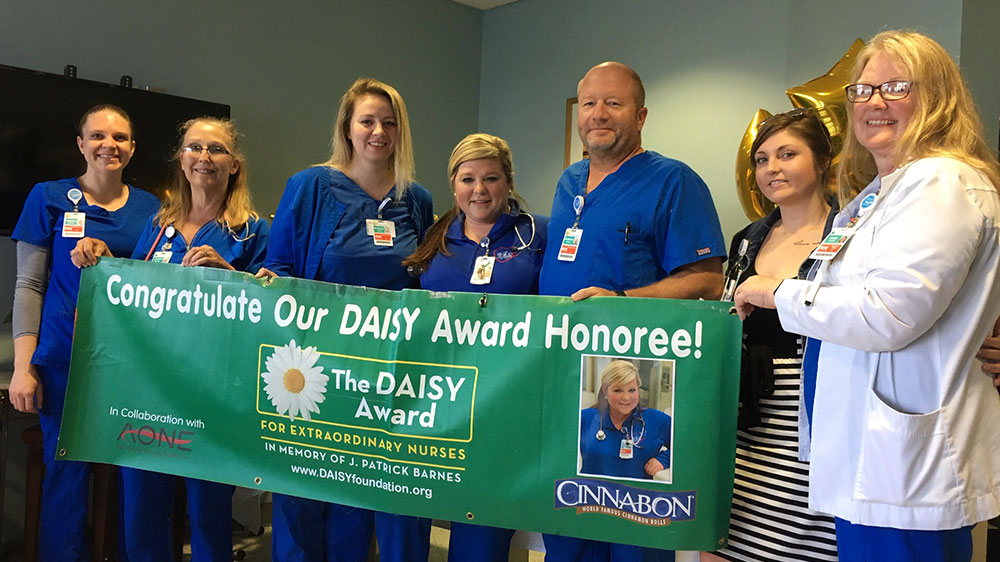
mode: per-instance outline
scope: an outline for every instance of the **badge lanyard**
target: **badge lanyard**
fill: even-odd
[[[578,228],[582,212],[585,202],[585,198],[581,195],[576,195],[573,200],[573,208],[576,215],[573,226],[566,229],[557,259],[560,261],[567,261],[571,262],[575,261],[582,236],[582,229]]]
[[[169,263],[172,255],[171,249],[172,247],[172,239],[176,233],[176,228],[171,224],[161,228],[160,232],[150,250],[152,257],[151,261],[155,263]],[[164,245],[162,250],[154,252],[162,236],[166,236],[167,241]],[[147,253],[147,259],[150,257]]]
[[[386,197],[381,202],[378,208],[378,212],[377,219],[366,219],[366,234],[373,237],[374,246],[385,246],[389,247],[393,246],[396,233],[393,220],[383,220],[383,209],[392,201],[391,197]]]
[[[493,270],[495,265],[495,256],[490,256],[490,238],[486,236],[480,240],[479,246],[485,248],[485,254],[476,258],[470,280],[470,284],[475,285],[485,285],[491,282]]]
[[[67,197],[73,205],[73,211],[64,213],[62,229],[62,236],[65,238],[83,238],[85,235],[85,227],[86,217],[85,213],[79,211],[79,203],[83,198],[83,194],[81,190],[77,188],[71,188],[67,193]]]

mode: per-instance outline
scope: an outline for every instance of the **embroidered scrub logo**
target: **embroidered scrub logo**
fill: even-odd
[[[260,374],[266,383],[264,390],[272,404],[280,415],[288,414],[290,420],[294,420],[295,416],[299,415],[307,421],[311,419],[310,412],[320,413],[318,405],[325,400],[326,387],[329,377],[322,373],[322,368],[314,365],[320,357],[315,347],[299,348],[293,339],[288,345],[277,347],[265,362],[266,372]]]
[[[667,526],[673,521],[687,521],[695,518],[696,498],[696,491],[668,492],[660,492],[627,486],[615,483],[581,478],[569,478],[555,481],[555,509],[576,507],[577,514],[588,513],[600,513],[628,520],[648,526]]]
[[[497,262],[504,263],[518,256],[521,252],[517,249],[513,247],[504,247],[502,248],[497,248],[494,253]]]

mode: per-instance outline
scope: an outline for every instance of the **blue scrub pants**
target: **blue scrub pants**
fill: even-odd
[[[452,522],[450,526],[450,539],[448,553],[448,562],[507,562],[509,555],[510,543],[514,530],[456,522]]]
[[[43,458],[46,468],[43,484],[38,543],[38,561],[43,562],[85,562],[91,559],[90,546],[87,534],[91,464],[86,462],[59,460],[56,454],[68,376],[68,370],[45,366],[35,365],[43,386],[43,406],[40,410],[40,423],[43,434]],[[123,545],[123,535],[119,526],[118,541],[120,561],[126,561]]]
[[[121,471],[124,494],[124,514],[123,523],[128,562],[173,562],[173,524],[171,516],[174,507],[176,476],[123,467]],[[235,486],[189,478],[185,478],[191,533],[192,562],[232,562],[232,497]]]
[[[973,550],[971,526],[951,530],[935,531],[906,530],[892,528],[857,525],[836,517],[835,524],[838,554],[840,562],[881,562],[889,560],[903,562],[970,562]]]
[[[364,562],[367,558],[373,526],[376,530],[381,562],[405,562],[428,559],[431,519],[376,512],[365,509],[274,493],[272,524],[272,561],[277,562]]]
[[[675,558],[674,551],[656,549],[555,535],[543,534],[544,543],[546,551],[545,562],[673,562]]]

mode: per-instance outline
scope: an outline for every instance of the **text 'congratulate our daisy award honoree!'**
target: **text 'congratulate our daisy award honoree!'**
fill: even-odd
[[[353,303],[344,303],[340,311],[340,322],[333,324],[341,335],[381,341],[411,341],[415,333],[429,333],[430,343],[444,342],[468,346],[525,348],[531,345],[601,353],[636,354],[649,353],[656,357],[701,358],[703,323],[697,320],[690,328],[678,328],[670,332],[659,326],[645,326],[572,323],[568,314],[547,314],[534,332],[544,334],[540,342],[532,343],[533,319],[530,311],[517,321],[483,321],[460,317],[447,309],[441,310],[433,320],[433,330],[414,329],[421,315],[421,308],[372,306],[367,309]],[[107,280],[104,293],[111,305],[143,309],[154,321],[168,314],[203,316],[256,324],[263,319],[261,299],[248,297],[245,288],[230,294],[231,285],[219,284],[205,291],[198,282],[193,289],[135,284],[124,281],[121,275],[113,274]],[[332,324],[327,320],[336,309],[300,303],[292,294],[283,294],[275,301],[272,318],[278,327],[292,327],[311,332],[318,332]]]

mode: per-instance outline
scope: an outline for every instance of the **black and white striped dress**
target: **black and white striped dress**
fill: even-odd
[[[780,562],[837,561],[837,553],[833,517],[812,511],[808,507],[808,463],[798,461],[798,418],[803,338],[782,332],[774,310],[757,309],[747,320],[754,319],[754,326],[745,325],[745,329],[775,329],[783,334],[785,352],[773,348],[774,390],[770,397],[760,399],[761,419],[759,425],[738,432],[733,500],[728,547],[713,553],[727,560]]]

